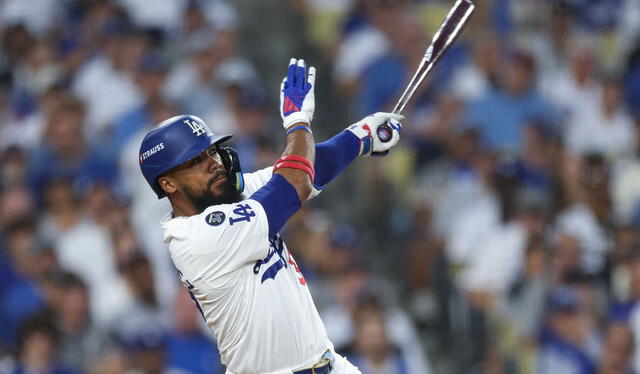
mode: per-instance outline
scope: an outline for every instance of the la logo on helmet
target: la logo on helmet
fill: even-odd
[[[193,121],[189,119],[184,119],[184,123],[189,126],[192,131],[196,136],[200,136],[206,132],[204,128],[200,123]]]

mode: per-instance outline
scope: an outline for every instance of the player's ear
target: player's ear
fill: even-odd
[[[173,180],[168,176],[161,176],[158,180],[159,185],[165,193],[167,195],[172,194],[177,191],[177,187]]]

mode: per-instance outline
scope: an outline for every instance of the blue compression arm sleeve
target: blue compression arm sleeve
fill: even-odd
[[[270,180],[262,187],[255,192],[250,198],[259,202],[262,206],[266,213],[269,226],[269,238],[279,232],[286,222],[301,206],[300,200],[296,190],[281,174],[274,174]]]
[[[330,139],[324,142],[316,144],[315,151],[316,152],[314,165],[315,171],[314,187],[321,189],[338,175],[359,155],[360,149],[360,140],[350,131],[344,130]]]
[[[321,189],[338,175],[360,154],[360,140],[353,134],[346,130],[324,142],[316,144],[315,151],[315,174],[314,187]],[[289,218],[302,206],[295,188],[279,174],[274,174],[267,184],[255,192],[250,198],[259,202],[265,210],[269,224],[269,237],[275,235],[284,225]]]

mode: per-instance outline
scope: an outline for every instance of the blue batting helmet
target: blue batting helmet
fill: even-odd
[[[145,178],[159,199],[166,195],[157,182],[160,175],[177,166],[197,156],[212,145],[221,143],[230,139],[233,135],[215,135],[201,118],[191,115],[179,115],[163,121],[150,131],[144,138],[140,147],[139,160],[141,170]]]

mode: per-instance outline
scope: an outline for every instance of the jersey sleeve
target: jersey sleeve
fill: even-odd
[[[279,232],[286,222],[296,211],[300,209],[301,205],[300,199],[294,186],[289,183],[283,175],[274,174],[267,183],[252,195],[251,199],[259,202],[263,208],[267,217],[269,229],[269,238]]]
[[[358,138],[349,131],[345,130],[330,139],[321,143],[316,144],[315,150],[316,154],[314,167],[315,173],[314,188],[320,190],[323,188],[336,177],[358,156],[360,149],[360,142]]]
[[[245,183],[245,190],[243,191],[243,195],[248,198],[267,183],[271,179],[273,172],[273,167],[268,167],[252,173],[248,173],[244,175]]]
[[[249,199],[236,203],[211,206],[199,215],[190,218],[195,221],[190,223],[195,231],[193,231],[193,253],[198,259],[198,256],[209,263],[204,265],[211,271],[220,274],[232,271],[247,263],[262,259],[268,254],[269,240],[269,226],[267,216],[261,204],[257,201]]]
[[[316,144],[315,149],[315,159],[314,166],[315,170],[314,191],[316,195],[330,182],[338,176],[350,163],[356,159],[360,151],[360,140],[350,131],[344,130],[326,141]],[[269,167],[252,173],[245,174],[245,190],[243,193],[247,198],[264,186],[270,181],[273,173],[273,167]]]

